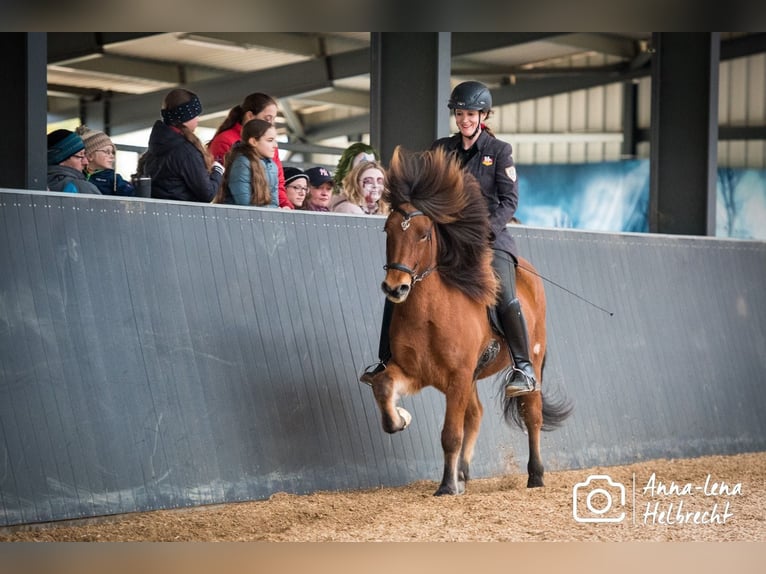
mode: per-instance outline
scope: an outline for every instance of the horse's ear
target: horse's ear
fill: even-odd
[[[394,149],[389,169],[394,170],[399,170],[399,166],[401,161],[402,147],[401,145],[397,145]]]

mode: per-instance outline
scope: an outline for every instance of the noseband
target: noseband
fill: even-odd
[[[411,278],[412,284],[419,282],[429,275],[436,267],[435,263],[424,271],[418,274],[416,270],[419,262],[415,264],[415,270],[403,264],[396,262],[385,264],[383,267],[386,271],[390,269],[397,270],[408,274]],[[405,233],[411,225],[410,221],[413,217],[426,215],[420,210],[415,210],[408,212],[398,207],[393,210],[403,215],[403,219],[400,225]],[[428,231],[426,237],[427,241],[432,245],[432,227]]]

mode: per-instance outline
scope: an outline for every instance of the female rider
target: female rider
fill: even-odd
[[[516,295],[515,274],[518,253],[515,243],[506,226],[515,213],[518,201],[518,189],[511,145],[497,138],[484,123],[491,112],[492,98],[489,89],[481,82],[467,81],[455,86],[448,103],[449,109],[453,111],[458,132],[451,136],[434,141],[431,149],[442,148],[456,156],[465,170],[474,175],[478,181],[489,207],[492,236],[493,267],[500,281],[500,291],[495,305],[514,364],[504,374],[506,398],[534,391],[537,387],[534,370],[529,358],[528,334],[520,303]],[[373,375],[383,370],[390,356],[388,341],[388,328],[393,305],[387,301],[384,313],[379,352],[380,362],[367,368],[360,379],[367,383]]]

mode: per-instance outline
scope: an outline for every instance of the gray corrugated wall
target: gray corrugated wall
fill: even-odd
[[[277,491],[298,492],[371,487],[440,479],[442,463],[439,439],[444,400],[433,388],[402,402],[415,416],[411,428],[391,437],[382,431],[370,389],[356,382],[359,370],[375,358],[382,300],[379,290],[384,259],[383,219],[48,193],[0,193],[0,526],[164,508],[264,498]],[[552,395],[565,393],[576,406],[564,428],[543,436],[543,454],[548,470],[618,464],[652,458],[752,451],[766,449],[766,243],[683,237],[609,234],[513,227],[521,249],[547,278],[615,313],[613,317],[548,282],[549,353],[544,382]],[[501,422],[496,380],[479,384],[486,411],[473,465],[475,477],[526,472],[526,436]]]

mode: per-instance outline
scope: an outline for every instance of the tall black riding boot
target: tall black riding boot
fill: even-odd
[[[529,342],[526,324],[518,298],[514,298],[507,306],[498,307],[498,315],[504,331],[506,340],[509,346],[514,365],[506,370],[505,377],[505,396],[509,398],[536,390],[537,384],[533,366],[529,358]]]
[[[364,383],[371,385],[374,376],[386,369],[387,362],[391,357],[389,331],[394,304],[386,298],[384,306],[381,328],[378,354],[379,358],[378,362],[368,366],[361,375],[359,380]]]

